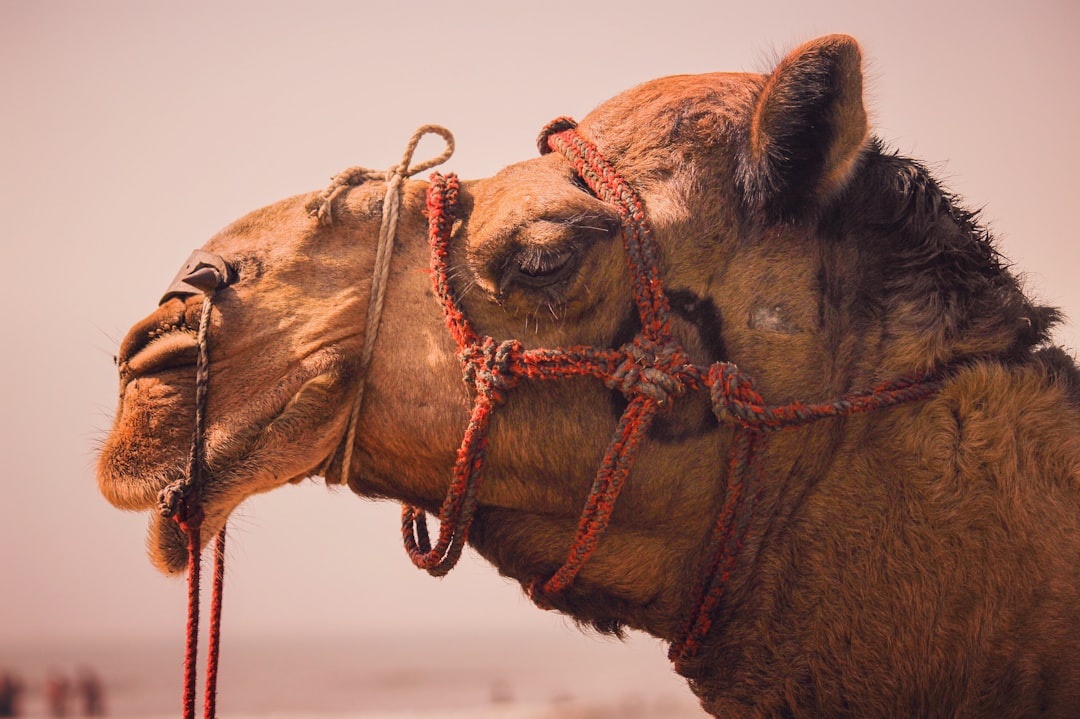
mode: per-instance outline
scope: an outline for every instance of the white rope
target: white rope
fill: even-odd
[[[344,438],[344,455],[341,470],[340,484],[347,484],[350,476],[356,432],[366,386],[366,380],[378,333],[401,205],[403,187],[407,178],[443,163],[452,155],[455,145],[453,136],[448,129],[437,125],[424,125],[416,130],[408,142],[400,164],[383,173],[360,167],[350,168],[335,176],[326,190],[309,204],[308,211],[322,223],[332,224],[331,207],[334,199],[348,187],[375,179],[385,178],[387,187],[383,202],[381,222],[365,326],[365,338],[359,361],[359,378],[353,400],[347,429]],[[411,166],[412,157],[421,139],[428,134],[440,135],[446,143],[444,151],[436,157]],[[332,459],[332,454],[323,471]]]

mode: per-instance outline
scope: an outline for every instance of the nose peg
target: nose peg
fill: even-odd
[[[204,266],[197,269],[185,276],[183,282],[200,290],[205,293],[211,292],[224,285],[224,279],[217,268]]]
[[[159,302],[159,306],[174,297],[183,297],[198,294],[209,294],[229,284],[234,278],[234,273],[226,261],[219,255],[201,250],[195,250],[189,257],[172,282]]]

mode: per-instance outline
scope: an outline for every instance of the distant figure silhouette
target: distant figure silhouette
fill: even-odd
[[[105,716],[104,695],[104,687],[98,676],[90,668],[83,668],[80,673],[76,688],[76,692],[82,709],[82,715],[89,716]]]
[[[68,708],[71,686],[67,677],[61,674],[53,672],[46,678],[44,686],[44,694],[48,715],[52,717],[64,717],[68,715]]]
[[[22,682],[17,675],[5,670],[0,676],[0,717],[15,717],[20,716],[20,698],[23,688]]]

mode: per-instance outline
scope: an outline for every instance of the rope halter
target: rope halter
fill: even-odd
[[[461,556],[475,512],[493,411],[520,382],[591,375],[628,400],[594,480],[565,560],[550,576],[534,578],[527,586],[531,599],[549,609],[560,594],[568,589],[600,543],[646,433],[656,415],[690,391],[708,390],[717,419],[735,428],[723,506],[712,530],[699,580],[691,592],[691,611],[668,653],[681,673],[696,655],[709,631],[749,523],[761,470],[756,461],[765,448],[767,432],[792,428],[813,421],[924,399],[940,389],[942,381],[922,374],[845,395],[825,404],[768,407],[754,386],[753,379],[725,361],[706,367],[696,366],[671,333],[670,310],[659,275],[659,257],[642,200],[568,118],[559,118],[544,129],[539,140],[542,155],[556,150],[568,160],[593,192],[619,211],[625,253],[641,329],[631,341],[614,350],[583,346],[527,350],[518,340],[499,340],[478,334],[461,311],[449,279],[448,255],[459,190],[457,176],[433,174],[426,198],[433,282],[449,329],[458,347],[463,376],[475,399],[439,517],[439,534],[432,543],[423,509],[403,506],[402,531],[405,547],[415,565],[438,577],[448,573]],[[189,599],[183,718],[194,719],[202,498],[206,477],[204,432],[209,375],[209,327],[214,292],[232,279],[231,269],[219,256],[196,250],[162,299],[204,294],[198,337],[195,423],[186,477],[161,490],[160,513],[176,520],[189,539]],[[343,442],[342,482],[348,482],[365,381],[378,331],[405,179],[445,161],[453,151],[453,136],[444,128],[428,124],[411,137],[400,164],[383,173],[358,167],[341,172],[306,208],[319,223],[331,224],[333,201],[350,186],[378,178],[387,182],[363,347],[359,361],[360,376]],[[217,538],[205,712],[207,718],[215,716],[225,538],[223,528]],[[442,136],[447,148],[436,158],[410,166],[419,139],[430,133]]]
[[[627,403],[594,480],[564,562],[549,576],[531,579],[526,590],[540,607],[552,608],[559,594],[567,590],[599,545],[641,445],[656,414],[690,391],[708,390],[718,421],[734,428],[723,506],[712,530],[699,580],[691,593],[691,611],[668,652],[678,671],[685,672],[709,631],[749,524],[761,471],[757,460],[766,447],[766,432],[787,429],[815,421],[923,399],[940,390],[941,381],[922,374],[852,393],[823,404],[769,407],[757,391],[752,378],[727,361],[704,367],[695,365],[671,331],[671,314],[659,274],[659,255],[641,198],[569,118],[559,118],[543,129],[538,142],[542,154],[556,151],[563,155],[598,198],[615,207],[620,216],[624,250],[641,328],[633,340],[614,350],[580,346],[551,349],[526,349],[516,340],[501,341],[477,333],[463,313],[449,279],[448,255],[459,190],[457,176],[432,174],[427,203],[433,279],[448,327],[457,344],[465,380],[474,395],[473,409],[455,462],[448,492],[439,510],[439,535],[432,545],[423,509],[403,507],[402,530],[406,550],[415,565],[437,576],[448,573],[461,555],[475,512],[492,412],[522,380],[539,381],[575,376],[593,376],[626,397]]]

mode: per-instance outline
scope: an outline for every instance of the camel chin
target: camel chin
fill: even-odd
[[[203,516],[199,542],[204,547],[226,523],[231,512],[249,496],[316,475],[336,449],[347,419],[347,408],[336,408],[351,376],[335,352],[322,352],[306,359],[278,379],[263,396],[263,401],[230,404],[225,393],[211,394],[205,433],[206,476],[200,499]],[[147,551],[153,564],[167,575],[184,571],[188,560],[188,541],[176,522],[158,514],[158,496],[166,486],[187,476],[192,449],[195,397],[195,367],[186,339],[165,334],[123,361],[124,380],[113,428],[102,447],[97,470],[99,489],[109,502],[120,509],[151,512]],[[314,433],[320,440],[300,444],[296,438]],[[221,406],[215,405],[215,397],[221,398]]]
[[[155,568],[165,574],[174,575],[182,573],[187,567],[189,559],[188,539],[177,523],[155,512],[150,515],[147,539],[147,551],[150,559]]]
[[[188,539],[174,519],[165,517],[159,511],[159,494],[168,485],[185,477],[189,466],[194,418],[193,403],[185,399],[192,392],[193,379],[189,373],[179,382],[168,382],[159,377],[142,377],[126,386],[114,427],[101,452],[98,468],[98,482],[101,492],[111,504],[121,509],[149,512],[147,548],[151,563],[164,574],[176,574],[185,571],[188,561]],[[318,466],[311,466],[294,473],[281,474],[261,460],[274,437],[282,433],[282,426],[296,421],[294,408],[304,404],[306,394],[325,381],[317,378],[303,383],[302,387],[278,412],[258,423],[242,436],[224,436],[221,431],[214,432],[214,442],[207,444],[214,466],[202,493],[201,506],[203,516],[199,542],[204,548],[225,524],[234,509],[249,496],[317,474]]]
[[[157,376],[144,376],[127,383],[122,391],[118,411],[111,431],[104,443],[98,460],[97,477],[100,491],[111,504],[121,509],[141,511],[156,507],[160,491],[184,475],[189,455],[194,417],[193,404],[190,399],[194,393],[192,376],[184,377],[185,381],[176,381],[175,375],[189,375],[182,368],[169,371],[173,377]]]

